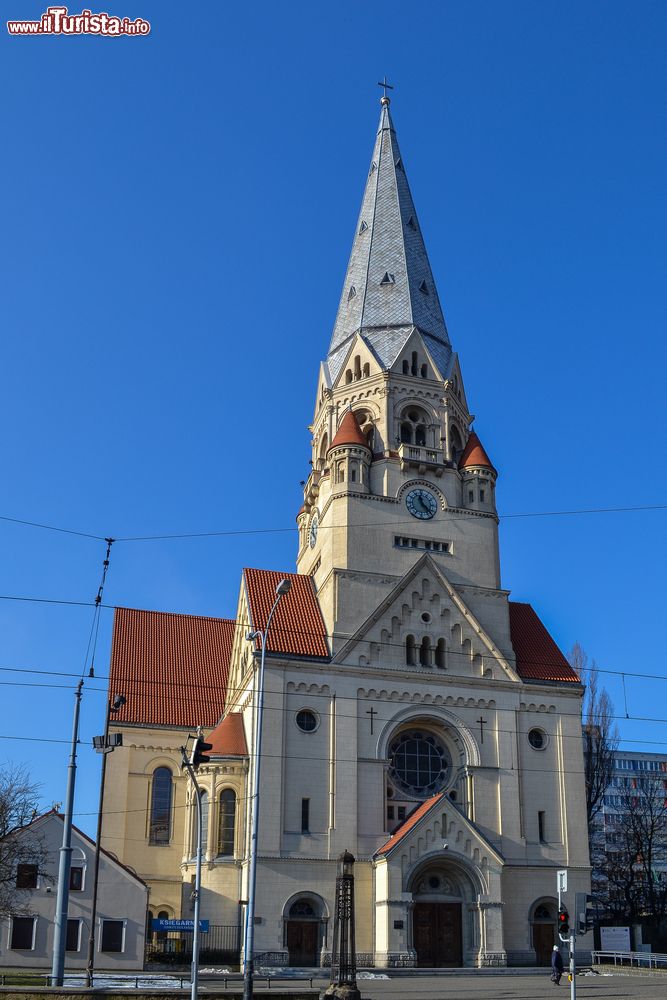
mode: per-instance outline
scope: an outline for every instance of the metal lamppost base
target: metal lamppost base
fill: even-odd
[[[341,984],[331,984],[321,996],[329,1000],[361,1000],[361,994],[356,986]]]

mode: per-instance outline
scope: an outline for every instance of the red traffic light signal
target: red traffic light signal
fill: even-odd
[[[561,938],[568,938],[570,933],[569,918],[569,914],[567,910],[564,906],[560,906],[558,913],[558,933]]]

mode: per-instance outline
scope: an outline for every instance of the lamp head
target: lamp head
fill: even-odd
[[[249,630],[245,636],[246,641],[253,641],[260,636],[257,631]]]
[[[120,694],[116,694],[110,706],[110,710],[114,712],[119,711],[122,706],[126,704],[126,699],[124,695]]]
[[[284,578],[278,583],[276,590],[276,595],[281,596],[286,595],[290,591],[291,587],[291,580],[288,578]]]

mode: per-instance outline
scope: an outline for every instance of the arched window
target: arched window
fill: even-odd
[[[406,638],[406,665],[416,665],[416,658],[415,639],[413,635],[408,635]]]
[[[402,370],[403,374],[407,375],[409,372],[410,366],[408,361],[407,359],[402,361]]]
[[[411,374],[414,376],[418,376],[418,356],[417,352],[412,352]]]
[[[420,665],[425,666],[431,666],[432,662],[430,640],[428,636],[424,636],[420,645]]]
[[[423,379],[427,378],[428,369],[426,364],[422,364],[421,367],[421,376]]]
[[[235,830],[236,796],[234,791],[228,788],[221,792],[219,802],[218,845],[217,852],[219,856],[233,856],[235,843]]]
[[[435,653],[435,659],[436,667],[442,669],[446,669],[446,647],[445,640],[441,638],[437,643]]]
[[[463,450],[462,438],[456,425],[452,424],[450,427],[450,441],[453,460],[457,460]]]
[[[354,379],[358,381],[361,377],[361,365],[360,356],[358,355],[354,357]]]
[[[353,381],[353,377],[351,369],[347,369],[345,375],[345,384],[349,384]]]
[[[361,431],[365,438],[369,448],[373,451],[375,440],[375,428],[372,415],[367,409],[356,409],[354,413]]]
[[[370,376],[370,365],[369,363],[365,363],[363,367],[363,377],[366,377],[365,378]]]
[[[149,820],[149,845],[165,845],[169,843],[171,832],[171,816],[173,789],[172,772],[168,767],[159,767],[153,772],[152,781]]]
[[[400,429],[400,439],[402,443],[412,444],[413,439],[413,428],[411,424],[407,422],[402,422]]]
[[[426,430],[424,425],[418,425],[415,429],[415,444],[419,446],[426,446]]]

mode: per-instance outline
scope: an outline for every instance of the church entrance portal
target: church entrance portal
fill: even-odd
[[[551,955],[556,939],[556,902],[544,901],[535,905],[532,914],[532,940],[537,966],[549,966],[551,962]]]
[[[417,966],[426,968],[457,967],[462,966],[462,946],[461,903],[416,902],[413,912],[413,941],[417,956]]]
[[[293,903],[289,909],[286,924],[286,941],[289,957],[289,965],[299,967],[314,967],[319,966],[320,927],[321,923],[316,901],[302,898]]]

